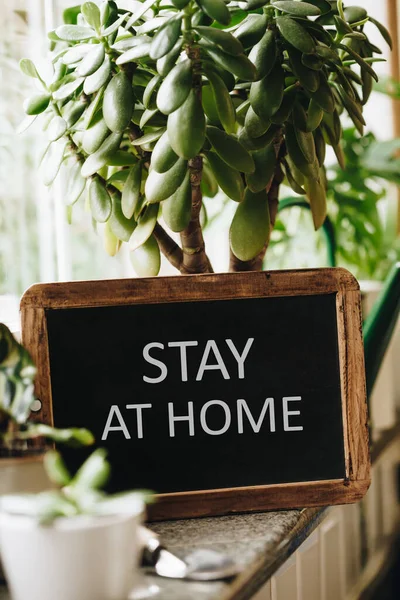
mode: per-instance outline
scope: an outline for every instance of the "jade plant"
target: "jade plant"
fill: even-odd
[[[0,456],[8,456],[20,451],[25,451],[28,440],[42,437],[56,442],[60,442],[72,445],[89,445],[93,443],[94,439],[91,433],[85,429],[74,428],[68,429],[57,429],[45,424],[32,422],[28,420],[31,414],[31,408],[35,400],[34,391],[34,381],[36,373],[36,369],[28,352],[14,337],[6,325],[0,323]]]
[[[182,274],[213,272],[203,239],[203,198],[222,192],[237,205],[230,227],[230,271],[260,270],[276,220],[280,186],[284,182],[309,201],[316,230],[323,225],[327,213],[325,157],[326,145],[332,146],[340,166],[344,167],[341,115],[349,116],[361,136],[365,125],[363,110],[377,76],[372,66],[382,52],[370,41],[365,25],[369,22],[375,25],[390,46],[389,32],[360,6],[343,6],[343,0],[249,0],[245,2],[227,2],[223,0],[150,0],[132,3],[132,10],[118,7],[118,3],[110,0],[98,5],[90,1],[65,12],[67,22],[49,33],[52,54],[53,78],[45,82],[29,58],[21,61],[22,72],[37,79],[43,90],[26,100],[25,109],[32,119],[42,112],[49,143],[41,162],[45,182],[49,186],[62,168],[66,177],[65,201],[71,213],[74,202],[85,202],[95,224],[102,222],[107,252],[115,255],[124,241],[129,244],[133,266],[139,275],[157,275],[161,252]]]
[[[44,458],[44,466],[47,474],[55,489],[34,494],[5,495],[0,500],[0,510],[5,513],[29,516],[38,520],[41,524],[49,525],[58,517],[74,517],[78,515],[85,515],[100,516],[134,512],[140,513],[144,504],[152,501],[152,492],[141,490],[129,491],[108,496],[103,490],[109,478],[111,470],[110,464],[107,459],[107,452],[102,448],[98,448],[87,458],[74,475],[70,473],[60,453],[55,450],[48,451]]]

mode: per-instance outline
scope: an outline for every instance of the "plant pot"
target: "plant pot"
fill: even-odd
[[[51,484],[48,478],[43,465],[43,453],[30,455],[27,450],[24,455],[4,458],[0,456],[0,496],[17,494],[22,492],[31,493],[35,493],[43,491],[51,487]],[[4,576],[1,559],[0,557],[0,582],[4,581]]]
[[[143,506],[135,512],[121,515],[96,517],[82,516],[56,519],[52,524],[47,526],[41,525],[31,517],[0,513],[0,545],[5,573],[13,600],[126,600],[139,578],[138,564],[139,556],[138,526],[143,517]]]
[[[4,458],[0,457],[0,496],[24,492],[31,493],[36,493],[52,487],[43,466],[43,452],[39,454],[25,455]]]

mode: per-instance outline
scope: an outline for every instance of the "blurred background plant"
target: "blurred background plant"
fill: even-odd
[[[396,229],[396,199],[393,184],[400,185],[400,160],[397,153],[400,148],[400,138],[385,142],[379,141],[371,131],[361,138],[353,127],[344,130],[342,145],[345,157],[346,168],[342,170],[336,163],[328,167],[328,213],[334,229],[336,241],[336,264],[347,268],[359,279],[370,279],[383,280],[393,264],[400,256],[400,242]],[[315,247],[314,255],[320,266],[326,265],[326,240],[322,233],[314,233],[309,212],[295,206],[288,211],[282,212],[272,240],[272,246],[266,261],[267,268],[287,268],[287,264],[295,264],[300,267],[311,266],[309,253]],[[290,190],[287,194],[283,194],[281,202],[294,198]]]

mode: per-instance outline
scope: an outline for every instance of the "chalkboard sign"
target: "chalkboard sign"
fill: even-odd
[[[85,426],[92,430],[99,444],[108,448],[113,470],[111,485],[114,491],[136,487],[150,488],[158,492],[158,501],[151,510],[154,519],[279,508],[311,506],[353,502],[361,498],[369,486],[369,463],[359,285],[347,271],[340,269],[252,273],[47,284],[32,286],[21,301],[23,341],[38,365],[37,394],[41,402],[40,419],[58,426]]]

